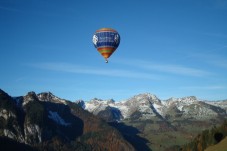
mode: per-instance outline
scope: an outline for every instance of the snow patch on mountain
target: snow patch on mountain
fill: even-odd
[[[91,103],[86,103],[85,105],[85,109],[89,111],[89,112],[93,112],[93,111],[97,106],[95,104]]]
[[[13,112],[9,111],[5,110],[7,109],[3,109],[1,110],[0,111],[0,117],[4,118],[2,119],[8,120],[10,118],[15,118],[16,116]]]
[[[163,110],[164,106],[165,105],[161,104],[154,103],[153,106],[160,115],[163,115]]]
[[[127,111],[129,111],[129,107],[123,104],[125,103],[121,102],[118,102],[120,103],[115,103],[117,104],[110,106],[113,107],[118,108],[120,110],[121,114],[123,117],[123,118],[127,118],[129,116],[129,112]]]
[[[48,118],[52,119],[54,121],[58,124],[60,125],[67,126],[71,125],[71,123],[64,122],[66,121],[65,120],[59,116],[60,115],[56,112],[49,111],[49,113]]]
[[[206,101],[206,103],[214,106],[221,107],[227,110],[227,100],[222,100],[224,101]]]

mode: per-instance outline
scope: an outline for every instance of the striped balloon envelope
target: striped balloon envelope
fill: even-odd
[[[106,62],[107,63],[108,63],[108,59],[118,47],[120,43],[120,36],[117,31],[111,28],[101,28],[94,33],[93,38],[92,40],[95,47],[104,58],[105,58]]]

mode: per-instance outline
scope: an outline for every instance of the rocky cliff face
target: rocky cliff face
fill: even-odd
[[[27,144],[38,150],[106,150],[104,149],[113,150],[134,150],[131,144],[126,141],[119,132],[97,117],[86,111],[85,111],[75,103],[59,98],[50,93],[51,92],[37,94],[34,92],[30,92],[26,95],[21,97],[12,97],[0,89],[0,135],[14,140],[17,142]]]

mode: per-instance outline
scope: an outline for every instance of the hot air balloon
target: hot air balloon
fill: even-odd
[[[118,47],[120,43],[120,36],[117,31],[111,28],[101,28],[94,33],[93,38],[92,40],[95,47],[104,58],[105,58],[106,62],[107,63],[108,63],[108,59],[114,52]]]

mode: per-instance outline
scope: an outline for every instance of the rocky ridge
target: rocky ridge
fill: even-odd
[[[140,94],[133,97],[127,100],[116,102],[113,100],[108,100],[94,99],[88,102],[83,102],[83,108],[96,115],[99,115],[99,113],[108,113],[109,116],[111,116],[111,121],[115,120],[117,121],[125,119],[131,118],[136,115],[143,119],[149,119],[153,117],[156,117],[164,119],[171,116],[185,118],[206,119],[218,116],[226,115],[227,107],[227,101],[220,101],[216,102],[214,101],[212,102],[198,99],[194,96],[179,98],[171,98],[167,100],[161,100],[154,95],[149,93]],[[106,115],[104,119],[108,117]]]

